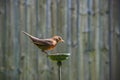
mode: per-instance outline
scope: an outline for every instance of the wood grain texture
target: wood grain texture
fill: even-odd
[[[109,9],[109,0],[0,0],[0,79],[3,80],[57,80],[58,76],[56,63],[50,60],[35,46],[31,42],[21,31],[29,32],[30,34],[39,38],[49,38],[55,35],[61,36],[65,40],[65,44],[60,44],[53,50],[48,53],[55,53],[59,52],[63,53],[68,52],[72,54],[69,59],[63,62],[62,69],[62,80],[113,80],[120,80],[119,75],[120,71],[119,69],[120,63],[119,65],[120,41],[120,17],[119,2],[118,0],[112,1],[111,7]]]

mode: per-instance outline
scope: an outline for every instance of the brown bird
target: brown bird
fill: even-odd
[[[65,41],[61,38],[63,37],[57,36],[53,36],[52,38],[44,39],[40,39],[29,34],[23,31],[23,33],[30,37],[30,38],[34,44],[40,48],[42,52],[48,53],[45,51],[52,50],[56,47],[57,43],[62,42],[63,42]]]

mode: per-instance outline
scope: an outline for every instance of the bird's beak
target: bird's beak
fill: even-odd
[[[61,42],[64,42],[64,40],[61,40]]]

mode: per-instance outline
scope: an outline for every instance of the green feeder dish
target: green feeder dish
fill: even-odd
[[[50,57],[51,60],[56,61],[63,61],[67,59],[68,59],[68,58],[70,55],[70,53],[58,53],[54,54],[49,54],[48,57]]]
[[[48,57],[52,60],[57,62],[58,70],[58,80],[62,80],[61,77],[61,71],[62,61],[67,60],[70,55],[70,53],[58,53],[54,54],[49,54]]]

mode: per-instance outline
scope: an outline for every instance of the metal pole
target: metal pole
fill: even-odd
[[[61,70],[62,62],[61,61],[57,61],[58,69],[58,80],[61,80]]]

